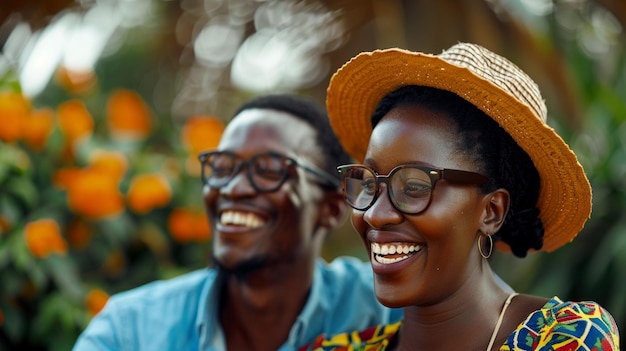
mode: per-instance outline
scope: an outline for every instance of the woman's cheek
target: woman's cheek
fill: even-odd
[[[351,214],[351,222],[354,228],[359,235],[363,241],[367,249],[366,234],[367,224],[364,220],[363,216],[365,212],[361,211],[353,210]]]

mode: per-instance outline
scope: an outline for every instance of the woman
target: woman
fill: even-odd
[[[494,248],[522,257],[534,250],[552,251],[572,240],[582,228],[591,211],[591,187],[574,153],[546,123],[546,108],[536,84],[519,68],[507,60],[477,45],[460,43],[436,56],[396,49],[383,50],[359,54],[335,73],[328,88],[327,107],[333,128],[347,151],[362,164],[339,166],[347,202],[353,208],[352,222],[370,255],[377,298],[388,307],[404,307],[404,322],[336,336],[322,336],[307,349],[428,350],[619,350],[619,334],[612,316],[597,303],[563,301],[557,297],[547,298],[515,293],[495,275],[487,261]]]

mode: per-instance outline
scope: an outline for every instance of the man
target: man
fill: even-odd
[[[201,270],[167,281],[156,282],[112,297],[103,311],[95,317],[75,345],[75,350],[295,350],[323,332],[329,334],[400,320],[401,311],[384,308],[375,298],[370,265],[353,258],[339,258],[328,264],[319,258],[324,239],[343,219],[347,209],[339,188],[336,166],[350,162],[331,129],[325,114],[309,101],[290,95],[271,95],[254,99],[241,106],[225,130],[217,150],[203,153],[199,157],[203,165],[203,193],[208,215],[213,227],[213,268]]]

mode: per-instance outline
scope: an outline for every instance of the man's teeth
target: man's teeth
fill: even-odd
[[[220,223],[223,225],[234,225],[243,226],[251,228],[256,228],[261,227],[264,223],[263,219],[256,215],[252,213],[232,211],[226,211],[221,214],[220,219]]]
[[[388,264],[393,263],[407,259],[415,253],[421,250],[421,248],[419,245],[411,244],[389,244],[371,243],[371,250],[374,255],[374,259],[378,262],[384,264]],[[388,255],[394,255],[394,257],[384,257]]]

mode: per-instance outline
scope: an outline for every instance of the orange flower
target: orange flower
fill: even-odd
[[[194,236],[193,215],[187,210],[183,208],[177,208],[172,211],[169,216],[167,224],[170,234],[175,241],[182,243],[188,242],[192,240]]]
[[[0,234],[4,234],[9,232],[11,228],[11,224],[8,219],[0,215]]]
[[[211,229],[207,218],[204,212],[200,211],[183,208],[177,208],[172,211],[168,219],[168,223],[167,224],[170,234],[174,240],[180,243],[184,243],[193,241],[204,242],[210,240],[211,236]]]
[[[111,175],[115,179],[119,181],[126,172],[128,168],[128,163],[126,157],[122,153],[114,151],[96,150],[90,155],[89,160],[91,168]]]
[[[96,170],[87,168],[82,170],[77,174],[73,175],[74,181],[67,185],[67,198],[69,207],[75,212],[89,218],[98,219],[119,214],[124,208],[124,202],[123,197],[118,188],[118,181],[109,174],[105,172],[100,172]]]
[[[140,96],[136,92],[128,90],[119,90],[110,95],[107,105],[107,122],[111,132],[114,137],[133,139],[143,139],[151,132],[151,112]]]
[[[59,125],[61,130],[66,136],[71,143],[81,138],[91,136],[94,128],[94,122],[91,115],[82,101],[78,100],[71,100],[65,102],[58,106]]]
[[[29,223],[25,226],[24,233],[27,246],[34,256],[40,258],[44,258],[53,253],[64,255],[67,253],[67,244],[60,234],[60,229],[58,223],[51,219],[41,219]]]
[[[195,231],[195,237],[196,241],[201,242],[205,242],[211,240],[211,229],[210,224],[206,215],[204,212],[196,213],[196,218],[194,223]]]
[[[16,141],[22,137],[25,121],[30,109],[29,101],[20,93],[17,93],[4,91],[0,93],[0,115],[1,119],[0,128],[0,139],[9,142]]]
[[[68,91],[74,94],[83,94],[92,91],[96,84],[98,79],[93,70],[90,69],[80,70],[69,69],[62,65],[57,71],[55,76],[60,85],[64,87]]]
[[[62,189],[67,189],[71,184],[75,183],[77,179],[82,175],[83,169],[73,167],[71,168],[62,168],[55,170],[52,177],[52,181],[55,186]]]
[[[128,199],[128,204],[131,209],[137,213],[147,213],[157,207],[162,207],[168,204],[172,196],[172,191],[169,184],[165,178],[158,174],[147,174],[134,177],[131,182],[127,195]]]
[[[68,240],[71,246],[79,250],[86,248],[90,241],[92,235],[90,226],[83,220],[79,219],[74,219],[69,225],[67,230],[67,234]]]
[[[186,163],[186,167],[189,174],[196,176],[200,174],[200,165],[197,159],[197,154],[202,151],[215,148],[218,146],[220,139],[225,127],[223,122],[219,119],[215,117],[198,115],[189,118],[184,125],[181,132],[181,136],[182,142],[188,152],[188,157]]]
[[[220,139],[225,127],[223,122],[219,118],[208,116],[193,116],[187,120],[183,127],[181,136],[183,144],[190,153],[195,157],[200,152],[209,149],[216,148],[219,143]]]
[[[91,289],[87,294],[85,299],[85,303],[87,308],[87,312],[92,316],[94,316],[102,310],[106,304],[109,298],[109,295],[101,289]]]
[[[52,109],[48,108],[43,108],[32,112],[25,120],[23,131],[23,140],[33,149],[39,151],[43,149],[54,126],[54,113]]]

